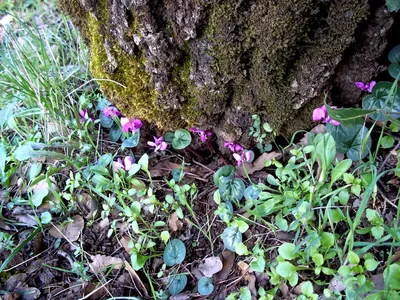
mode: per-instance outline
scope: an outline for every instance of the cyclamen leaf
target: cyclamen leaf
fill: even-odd
[[[388,8],[391,12],[400,10],[400,0],[386,0],[386,4]]]
[[[173,266],[173,265],[181,263],[184,259],[186,255],[186,248],[184,244],[181,240],[177,239],[174,239],[169,242],[168,243],[164,251],[164,256],[163,254],[164,261],[167,266]]]
[[[214,175],[213,180],[214,180],[214,184],[218,187],[221,182],[221,179],[225,177],[232,179],[234,175],[235,171],[235,167],[231,165],[227,165],[218,169]]]
[[[122,132],[120,128],[119,128],[117,124],[114,124],[111,128],[109,133],[110,139],[111,141],[116,142],[119,140],[122,134]]]
[[[172,140],[172,147],[175,149],[180,150],[185,148],[190,145],[192,138],[190,134],[187,130],[183,129],[179,129],[174,132],[174,137]]]
[[[390,62],[395,63],[400,63],[400,45],[397,45],[390,51],[388,57]],[[400,0],[394,0],[398,2],[398,9],[400,9]],[[387,1],[390,2],[390,1],[391,0]]]
[[[229,227],[225,229],[222,235],[222,239],[226,248],[231,251],[234,252],[235,252],[235,246],[240,243],[242,242],[242,233],[240,233],[239,229],[234,227]]]
[[[137,146],[139,142],[140,134],[140,130],[138,130],[134,135],[124,140],[122,144],[122,148],[132,148]]]
[[[112,118],[110,117],[106,117],[102,111],[101,111],[99,115],[100,123],[104,128],[111,128],[114,122]]]
[[[213,284],[212,283],[212,278],[210,278],[203,276],[205,277],[201,277],[198,282],[198,291],[201,295],[206,296],[210,295],[213,292],[214,288]]]
[[[172,296],[179,294],[185,287],[187,283],[187,276],[183,274],[178,274],[180,275],[173,275],[169,278],[168,285],[168,290]]]
[[[395,79],[399,78],[400,74],[400,63],[391,63],[389,66],[388,71],[391,76]]]
[[[371,109],[347,108],[332,108],[328,105],[325,103],[326,108],[329,115],[332,119],[338,121],[343,124],[344,123],[355,119],[359,119],[367,115],[375,112],[377,110]]]

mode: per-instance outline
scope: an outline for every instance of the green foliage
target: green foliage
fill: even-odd
[[[190,145],[192,139],[191,135],[187,130],[183,129],[179,129],[174,132],[174,136],[172,140],[172,147],[175,149],[180,150],[185,148]]]
[[[184,259],[186,255],[186,248],[184,244],[181,240],[177,239],[173,239],[167,244],[165,248],[163,257],[164,261],[167,266],[173,266],[173,265],[181,263]]]
[[[249,136],[252,137],[256,138],[257,143],[257,147],[260,151],[261,153],[268,152],[272,150],[272,145],[269,143],[265,143],[265,140],[269,137],[267,136],[273,134],[275,137],[275,133],[271,127],[268,123],[264,123],[261,130],[261,119],[259,115],[253,115],[252,118],[254,122],[252,127],[251,125],[250,129]],[[262,128],[263,130],[265,132],[262,132]]]
[[[176,295],[180,293],[184,289],[187,284],[187,276],[184,274],[179,274],[177,275],[173,275],[169,278],[168,285],[168,291],[169,291],[171,295]]]
[[[214,286],[212,283],[212,278],[205,277],[201,277],[198,282],[198,291],[201,295],[206,296],[210,295],[213,291],[214,290]]]
[[[400,10],[400,0],[386,0],[386,4],[388,8],[391,12]]]
[[[227,249],[232,251],[235,252],[235,249],[236,245],[242,242],[242,234],[237,227],[229,227],[225,229],[221,237],[224,243],[224,245]]]

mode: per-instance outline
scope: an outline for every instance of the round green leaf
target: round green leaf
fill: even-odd
[[[364,265],[367,270],[370,271],[374,271],[377,267],[379,264],[379,262],[372,258],[371,259],[367,259],[364,261]]]
[[[52,218],[51,214],[49,213],[51,212],[47,212],[47,211],[41,214],[41,223],[43,224],[47,224],[51,222]]]
[[[394,140],[393,136],[388,135],[388,136],[383,137],[381,141],[381,144],[382,148],[386,149],[391,148],[395,145],[394,144],[395,140]]]
[[[390,62],[395,63],[400,63],[400,45],[397,45],[390,51],[388,57]]]
[[[206,296],[210,295],[213,292],[214,288],[213,284],[212,283],[212,278],[207,277],[203,276],[205,277],[201,277],[198,282],[198,291],[201,295]]]
[[[296,267],[292,264],[290,262],[286,262],[280,262],[277,267],[276,270],[277,273],[282,277],[286,279],[290,278],[292,275],[296,273]]]
[[[134,135],[124,140],[122,144],[122,148],[132,148],[137,146],[139,142],[140,134],[140,130],[138,130]]]
[[[192,138],[190,134],[187,130],[183,129],[179,129],[174,132],[174,137],[172,140],[172,147],[175,149],[180,150],[185,148],[190,145]]]
[[[226,248],[231,251],[234,252],[235,252],[235,248],[236,244],[238,244],[242,242],[242,234],[237,227],[229,227],[225,229],[222,235],[222,239]]]
[[[173,265],[181,263],[184,259],[186,255],[186,248],[184,244],[181,240],[177,239],[172,239],[166,246],[163,257],[164,261],[167,266],[173,266]]]
[[[255,257],[250,264],[250,268],[251,267],[253,271],[257,272],[261,272],[261,273],[265,271],[265,264],[266,266],[265,259],[261,256],[257,257]]]
[[[187,276],[183,274],[178,274],[180,275],[174,275],[169,278],[168,285],[168,289],[171,295],[176,295],[180,293],[185,287],[187,283]]]
[[[101,111],[99,115],[100,123],[104,128],[111,128],[114,122],[112,118],[110,117],[106,117],[102,111]]]
[[[355,252],[351,251],[349,252],[347,257],[349,262],[352,264],[356,265],[360,262],[360,258],[359,257]]]
[[[224,212],[218,213],[218,215],[223,222],[227,217],[227,220],[231,220],[233,213],[233,206],[231,202],[227,201],[228,202],[221,202],[220,206],[226,210],[226,212]]]
[[[214,183],[217,187],[221,183],[221,179],[225,177],[232,179],[234,175],[235,171],[235,167],[231,165],[227,165],[218,169],[215,173],[213,177]]]
[[[296,254],[295,245],[291,243],[284,243],[278,248],[278,252],[280,256],[281,256],[286,260],[291,260],[297,257],[298,255]]]

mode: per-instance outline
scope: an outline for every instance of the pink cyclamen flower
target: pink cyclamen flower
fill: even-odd
[[[157,152],[158,150],[163,151],[167,148],[168,144],[167,143],[163,141],[163,137],[158,138],[154,136],[154,142],[150,141],[147,142],[148,145],[152,147],[154,147],[154,152]]]
[[[121,118],[122,131],[125,132],[129,132],[130,129],[133,133],[136,133],[138,129],[142,127],[142,123],[140,119],[138,119],[134,120],[133,118],[129,119],[125,117]]]
[[[200,137],[202,142],[204,143],[212,134],[210,131],[197,129],[193,127],[189,129],[191,130],[191,131],[198,134]]]
[[[224,147],[229,147],[230,150],[235,153],[239,152],[244,150],[243,146],[242,146],[239,144],[234,143],[227,141],[224,143]]]
[[[85,122],[87,119],[92,121],[93,122],[94,122],[94,118],[93,117],[89,117],[88,114],[88,113],[87,109],[84,110],[80,109],[79,112],[81,122]]]
[[[114,117],[120,116],[121,114],[117,108],[113,106],[106,106],[103,110],[103,112],[104,116],[109,117],[109,116]]]
[[[113,168],[114,172],[116,172],[120,169],[123,169],[124,171],[128,171],[131,169],[132,165],[134,162],[133,158],[130,156],[126,156],[123,162],[119,157],[116,162],[115,160],[113,163]]]
[[[368,83],[359,82],[355,82],[355,85],[360,89],[363,91],[368,91],[366,92],[372,93],[372,90],[376,83],[376,81],[372,81]]]
[[[237,166],[239,166],[239,167],[245,162],[251,162],[253,158],[253,155],[251,151],[243,151],[242,154],[234,153],[233,156],[234,158],[237,162]]]
[[[317,122],[321,121],[323,123],[331,123],[332,125],[337,126],[341,123],[335,120],[332,120],[327,112],[325,105],[321,106],[321,107],[314,109],[312,117],[313,119],[313,121]],[[337,108],[336,106],[332,106],[332,108]]]

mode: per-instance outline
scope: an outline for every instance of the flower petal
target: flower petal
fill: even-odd
[[[131,121],[133,124],[133,126],[137,129],[141,128],[142,127],[142,123],[140,119],[135,119],[137,120]]]
[[[114,172],[118,172],[119,168],[120,169],[125,167],[118,161],[114,161],[113,164],[113,170]]]
[[[321,108],[318,108],[314,109],[312,117],[314,119],[312,120],[317,122],[322,120],[325,119],[326,115],[323,109]]]
[[[163,151],[167,149],[168,145],[166,142],[162,142],[160,146],[160,150]]]
[[[362,90],[365,90],[365,86],[363,82],[355,82],[356,87]]]
[[[155,147],[157,146],[157,144],[151,141],[149,141],[146,143],[150,146]]]
[[[242,159],[241,155],[237,154],[239,153],[234,153],[233,156],[235,160],[239,162],[243,160]]]
[[[129,171],[131,168],[134,161],[132,157],[130,156],[126,156],[124,159],[124,166],[125,171]]]

